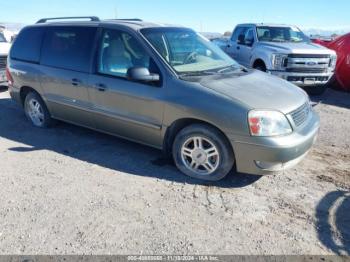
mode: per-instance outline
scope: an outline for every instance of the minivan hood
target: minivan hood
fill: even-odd
[[[327,54],[332,55],[336,53],[332,50],[326,48],[317,44],[311,43],[285,43],[263,42],[259,42],[259,47],[262,48],[266,48],[270,49],[270,51],[278,53],[289,54]]]
[[[10,43],[0,42],[0,55],[5,55],[7,56],[9,52],[11,45]]]
[[[308,97],[304,91],[298,87],[286,81],[281,79],[256,70],[253,70],[241,76],[218,76],[206,77],[201,80],[200,84],[205,87],[227,96],[235,100],[238,100],[247,105],[252,109],[266,109],[277,110],[286,114],[290,113],[308,101]]]

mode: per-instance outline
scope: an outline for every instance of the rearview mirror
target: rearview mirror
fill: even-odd
[[[133,68],[128,69],[127,74],[128,79],[136,81],[147,82],[157,82],[160,80],[160,76],[158,74],[150,73],[148,68],[142,67],[131,67]]]

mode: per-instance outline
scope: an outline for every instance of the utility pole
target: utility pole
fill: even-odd
[[[116,6],[115,5],[114,12],[115,19],[118,19],[118,11]]]

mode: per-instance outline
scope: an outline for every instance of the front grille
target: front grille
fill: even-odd
[[[289,54],[288,57],[291,58],[330,58],[330,55],[318,54]]]
[[[305,54],[289,54],[287,59],[285,61],[285,68],[286,72],[297,73],[306,73],[323,74],[328,73],[331,60],[330,55],[325,55]]]
[[[5,56],[0,56],[0,70],[5,70],[6,66],[7,57]]]
[[[328,69],[322,68],[309,68],[303,67],[301,68],[287,68],[286,70],[287,72],[302,73],[317,73],[315,74],[322,73],[327,73],[328,71]]]
[[[296,110],[291,113],[291,115],[295,125],[298,126],[302,125],[307,119],[309,115],[310,111],[310,106],[308,102]]]

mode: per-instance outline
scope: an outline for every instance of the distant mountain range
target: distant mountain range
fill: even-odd
[[[22,28],[26,25],[25,24],[19,23],[12,23],[0,22],[0,26],[1,25],[5,26],[8,30],[12,31],[17,32]]]
[[[311,28],[307,29],[303,29],[303,32],[307,35],[316,35],[328,37],[334,34],[339,35],[341,35],[346,34],[350,32],[350,26],[349,28],[343,27],[345,28],[335,29],[315,29]]]
[[[328,37],[334,34],[341,35],[345,34],[350,32],[350,25],[348,26],[343,26],[328,28],[311,28],[301,27],[303,31],[306,35],[316,35],[321,36]],[[18,31],[25,26],[25,24],[19,23],[14,23],[0,22],[0,25],[4,25],[9,30],[17,32]],[[201,32],[202,35],[210,39],[222,37],[224,33],[214,32]]]

